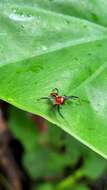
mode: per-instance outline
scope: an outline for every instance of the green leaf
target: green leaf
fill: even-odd
[[[76,185],[76,190],[89,190],[89,188],[87,186],[83,185],[78,185],[77,187]]]
[[[35,189],[40,190],[53,190],[55,188],[51,185],[53,184],[48,183],[47,184],[43,184],[38,187],[37,189],[37,187],[33,190],[37,190]]]
[[[45,0],[42,6],[40,1],[25,1],[21,0],[19,4],[17,0],[15,1],[8,1],[0,2],[0,24],[0,39],[1,43],[0,48],[0,98],[22,109],[42,116],[51,122],[57,125],[107,159],[107,110],[107,70],[106,72],[107,64],[107,28],[101,25],[106,25],[106,19],[103,20],[102,15],[100,22],[97,20],[98,25],[93,22],[96,17],[93,9],[93,16],[91,19],[87,12],[87,8],[90,2],[86,0],[86,10],[84,7],[84,16],[82,13],[82,1],[80,1],[74,5],[76,11],[74,11],[73,6],[68,6],[70,2],[66,4],[66,0],[55,4],[53,11],[49,7],[49,2]],[[77,104],[73,102],[68,101],[68,104],[62,106],[62,112],[64,119],[61,118],[57,111],[52,111],[50,106],[47,101],[37,101],[37,99],[43,96],[48,96],[51,90],[56,87],[59,89],[61,94],[80,96],[81,104]],[[99,5],[102,1],[95,1],[95,7],[100,18]],[[105,18],[107,18],[106,13],[105,6],[101,6],[101,11],[104,10]],[[63,7],[59,12],[59,3]],[[70,9],[72,13],[70,16]]]

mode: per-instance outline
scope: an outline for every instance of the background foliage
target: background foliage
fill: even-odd
[[[76,190],[81,189],[81,190],[88,189],[88,185],[97,180],[101,176],[105,174],[107,169],[107,161],[99,156],[99,155],[95,153],[78,142],[73,138],[59,128],[54,125],[54,126],[50,123],[48,124],[49,126],[48,130],[44,132],[40,132],[36,127],[34,122],[32,122],[29,115],[25,112],[20,111],[13,107],[12,106],[11,113],[9,123],[10,128],[16,136],[22,143],[25,149],[25,153],[23,162],[29,173],[31,177],[36,183],[40,180],[38,183],[38,188],[35,189],[46,190],[56,189],[61,190],[71,190],[75,188]],[[42,185],[40,179],[44,180]],[[83,180],[85,177],[87,180]]]

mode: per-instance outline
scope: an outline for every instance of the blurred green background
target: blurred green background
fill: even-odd
[[[23,163],[28,172],[30,177],[32,181],[32,190],[86,190],[93,189],[89,184],[95,184],[97,180],[107,172],[107,161],[97,154],[82,144],[66,133],[61,129],[51,123],[47,123],[49,128],[44,131],[39,130],[35,122],[31,120],[31,115],[14,107],[11,107],[10,112],[9,127],[17,138],[19,139],[23,146],[25,151],[24,152]],[[94,189],[98,189],[95,186]]]

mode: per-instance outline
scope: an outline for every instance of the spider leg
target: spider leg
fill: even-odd
[[[77,96],[71,96],[72,99],[77,99],[80,104],[81,104],[81,101],[79,97]]]
[[[65,99],[79,99],[79,97],[77,96],[64,96]]]
[[[76,100],[76,98],[79,102],[80,103],[81,103],[80,98],[77,96],[64,96],[65,100],[67,100],[71,99],[72,101],[72,99]]]
[[[51,107],[51,111],[54,113],[56,110],[57,105],[55,104],[54,103]]]
[[[44,99],[45,100],[50,100],[50,97],[43,97],[36,99],[39,101]]]
[[[59,115],[64,119],[64,117],[61,112],[60,109],[60,105],[57,105]]]
[[[51,91],[56,91],[57,93],[58,94],[59,94],[59,90],[56,88],[55,88]]]
[[[55,104],[52,105],[52,109],[54,112],[57,105]]]

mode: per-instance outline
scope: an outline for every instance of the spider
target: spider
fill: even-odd
[[[78,99],[80,102],[80,98],[77,96],[71,96],[61,95],[63,96],[59,95],[59,90],[56,88],[54,88],[51,93],[50,93],[48,97],[42,97],[38,100],[42,99],[46,99],[49,100],[52,104],[54,108],[57,108],[59,114],[63,119],[64,117],[61,112],[60,109],[62,105],[64,105],[65,102],[70,99]]]

